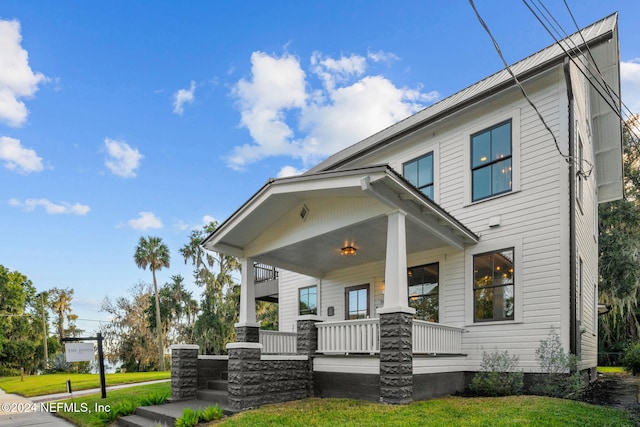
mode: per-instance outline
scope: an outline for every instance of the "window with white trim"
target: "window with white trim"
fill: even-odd
[[[510,120],[471,135],[471,156],[472,202],[512,191],[512,121]]]
[[[434,156],[433,152],[430,152],[418,158],[405,163],[403,166],[403,174],[404,178],[432,200],[434,197]]]
[[[317,314],[317,286],[310,286],[312,287],[299,288],[299,315]]]
[[[514,247],[497,251],[474,255],[473,260],[473,286],[474,322],[510,320],[514,320]]]
[[[417,319],[434,322],[439,322],[439,263],[435,263],[408,268],[408,305],[416,310],[415,317]]]

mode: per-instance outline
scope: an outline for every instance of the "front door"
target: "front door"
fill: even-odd
[[[369,306],[369,284],[364,284],[345,288],[345,316],[346,320],[350,320],[366,318],[370,317]]]

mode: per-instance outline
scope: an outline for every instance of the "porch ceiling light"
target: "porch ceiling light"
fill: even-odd
[[[344,256],[354,256],[357,254],[357,250],[355,247],[351,246],[346,246],[342,248],[341,249],[340,254]]]

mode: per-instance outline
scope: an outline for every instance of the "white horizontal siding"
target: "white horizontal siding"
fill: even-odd
[[[480,243],[462,252],[451,250],[410,255],[408,265],[418,265],[442,258],[440,269],[440,323],[466,328],[462,340],[463,352],[469,355],[464,364],[467,369],[479,369],[483,350],[509,350],[520,357],[521,365],[531,372],[536,369],[535,350],[553,326],[559,332],[564,345],[568,345],[568,197],[567,193],[568,165],[560,156],[550,136],[526,101],[515,92],[504,98],[490,100],[479,108],[471,108],[444,123],[437,124],[416,133],[394,146],[368,156],[352,167],[386,163],[401,172],[403,163],[431,151],[437,153],[439,164],[436,177],[436,199],[443,208],[480,236]],[[519,184],[517,191],[489,200],[473,203],[466,199],[465,191],[470,185],[470,171],[461,166],[470,152],[468,136],[510,117],[518,124],[514,140],[519,142],[519,163],[513,165]],[[474,253],[502,249],[516,246],[521,261],[516,276],[518,283],[516,297],[520,302],[517,322],[473,323],[472,273],[467,270]],[[369,283],[372,291],[370,310],[375,317],[375,306],[381,304],[382,282],[384,278],[384,263],[380,262],[333,272],[322,279],[320,316],[329,320],[344,320],[344,287]],[[567,153],[568,119],[563,75],[559,69],[530,84],[532,98],[551,127],[563,151]],[[295,311],[282,306],[291,303],[297,308],[297,288],[308,282],[281,279],[281,327],[283,331],[295,323]],[[500,227],[489,228],[489,218],[500,215]],[[327,309],[332,305],[336,313],[332,319],[327,316]]]

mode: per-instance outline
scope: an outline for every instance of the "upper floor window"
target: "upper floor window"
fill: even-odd
[[[476,255],[473,258],[473,271],[474,321],[509,320],[514,320],[514,248]]]
[[[471,158],[472,180],[472,200],[475,201],[512,191],[512,124],[510,120],[477,133],[471,136]]]
[[[439,263],[431,264],[408,268],[408,280],[409,306],[415,309],[417,319],[435,322],[439,322]]]
[[[434,197],[434,160],[433,151],[423,156],[408,162],[403,165],[403,172],[404,178],[432,200]]]
[[[317,289],[316,285],[311,287],[301,288],[299,290],[299,315],[317,314]]]
[[[578,147],[578,157],[577,170],[578,168],[577,177],[577,201],[582,209],[583,204],[584,194],[584,175],[585,177],[583,165],[584,161],[584,150],[582,141],[579,136]]]

